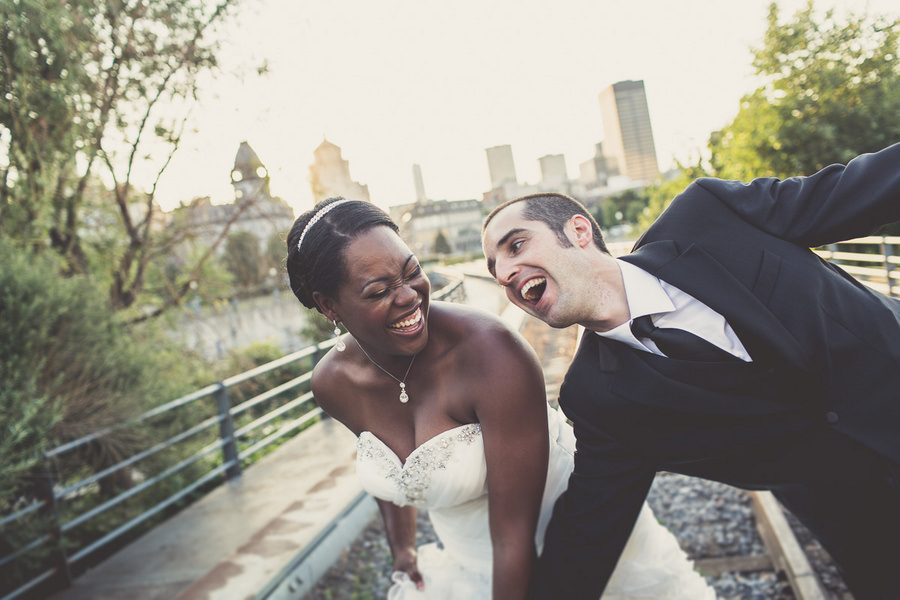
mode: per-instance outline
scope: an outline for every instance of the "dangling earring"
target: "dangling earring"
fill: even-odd
[[[341,338],[341,331],[338,325],[336,320],[333,320],[334,327],[333,334],[337,340],[335,345],[335,349],[339,352],[343,352],[346,348],[345,344]]]

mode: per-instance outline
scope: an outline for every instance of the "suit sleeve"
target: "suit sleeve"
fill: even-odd
[[[577,600],[595,600],[600,597],[634,526],[655,473],[612,439],[581,431],[576,427],[577,444],[574,469],[567,489],[556,502],[537,569],[532,579],[529,598],[546,600],[562,598]]]
[[[693,184],[712,194],[747,222],[779,238],[807,247],[815,247],[871,234],[884,224],[900,220],[900,143],[878,152],[859,156],[845,165],[832,165],[808,177],[796,177],[784,180],[761,178],[748,183],[701,178]],[[689,201],[690,194],[686,193],[672,202]]]

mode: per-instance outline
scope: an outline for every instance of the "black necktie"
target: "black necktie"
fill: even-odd
[[[649,314],[633,319],[631,329],[637,339],[650,338],[667,357],[684,360],[715,362],[739,360],[736,356],[687,331],[675,328],[659,328],[654,325]]]

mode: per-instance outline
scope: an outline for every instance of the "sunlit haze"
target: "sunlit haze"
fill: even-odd
[[[248,141],[270,170],[272,193],[285,199],[298,213],[313,205],[308,178],[314,150],[324,138],[341,147],[354,181],[368,185],[372,201],[383,207],[415,201],[412,164],[420,164],[428,198],[453,200],[479,198],[490,187],[485,148],[511,144],[519,182],[537,183],[540,156],[564,153],[570,177],[578,177],[578,165],[590,158],[604,134],[597,97],[602,89],[620,80],[644,80],[660,169],[698,155],[711,133],[734,119],[741,96],[757,88],[749,49],[762,45],[769,0],[667,0],[560,0],[556,2],[460,0],[454,2],[342,0],[247,0],[228,27],[230,38],[222,52],[223,73],[203,86],[200,106],[192,112],[190,132],[162,180],[157,197],[164,210],[197,196],[210,196],[216,204],[233,200],[229,176],[240,141]],[[896,0],[819,0],[816,8],[897,16]],[[779,1],[782,22],[806,5],[806,0]],[[251,69],[265,60],[270,68],[264,76]]]

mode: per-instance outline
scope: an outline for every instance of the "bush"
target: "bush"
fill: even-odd
[[[210,369],[198,359],[186,356],[173,341],[150,325],[134,331],[125,327],[109,309],[106,296],[86,277],[59,277],[60,267],[51,253],[36,253],[0,239],[0,373],[0,514],[6,514],[48,494],[50,481],[60,485],[92,474],[121,460],[159,434],[162,427],[146,423],[139,427],[117,427],[110,433],[49,463],[43,456],[50,448],[99,430],[118,426],[149,408],[167,402],[211,379]],[[47,525],[40,518],[5,527],[0,537],[0,556],[5,556]],[[7,565],[0,574],[4,589],[39,568],[44,558],[32,553],[15,565]],[[131,472],[126,470],[102,479],[96,489],[101,499],[131,485]],[[79,536],[94,537],[111,526],[103,517],[67,534],[67,543],[78,543]],[[98,494],[79,494],[77,502],[97,501]]]

